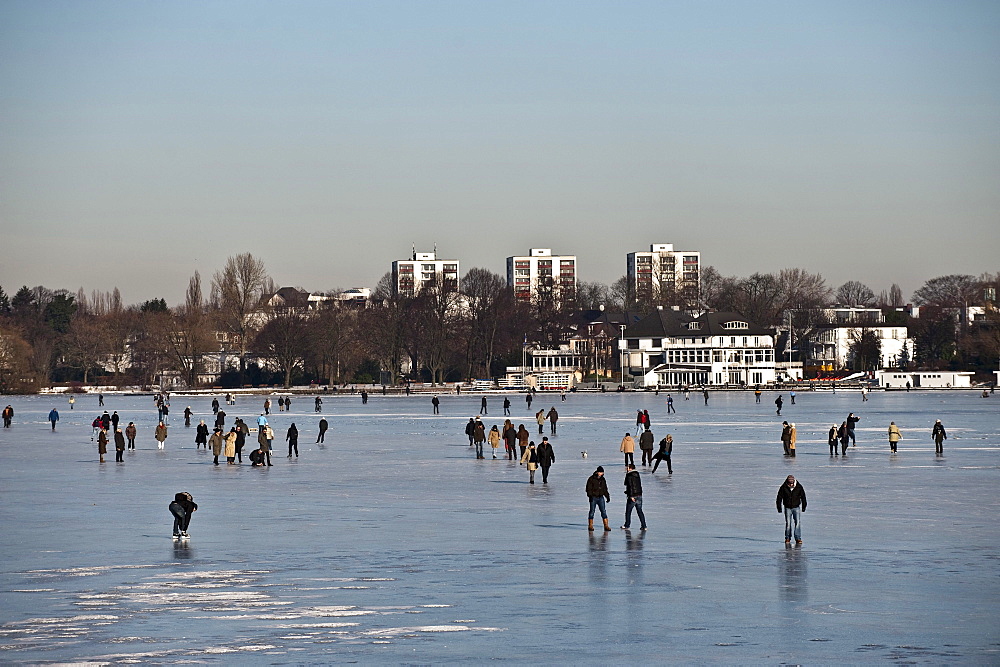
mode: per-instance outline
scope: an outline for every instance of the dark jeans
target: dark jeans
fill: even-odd
[[[543,426],[545,425],[540,423],[538,426],[538,434],[541,435],[543,434]]]
[[[606,504],[605,498],[602,496],[590,498],[590,507],[588,519],[593,520],[594,518],[596,508],[600,509],[601,516],[603,519],[607,519]]]
[[[543,483],[547,483],[547,479],[549,470],[550,469],[550,465],[541,464],[540,467],[542,474],[542,479]]]
[[[625,452],[624,455],[625,459],[625,463],[626,465],[630,464],[634,465],[634,456],[632,452]]]
[[[116,449],[116,462],[123,462],[123,458],[124,450],[118,449]]]
[[[653,457],[653,449],[641,449],[641,462],[643,466],[650,465],[653,463],[652,457]]]
[[[477,458],[483,458],[483,443],[481,442],[477,442],[479,443],[475,443],[476,449],[476,454]]]
[[[324,442],[325,434],[326,430],[321,430],[318,435],[316,442],[317,443],[319,443]]]
[[[190,517],[179,503],[173,502],[169,504],[169,509],[174,518],[173,529],[173,534],[178,535],[183,532],[186,532],[190,521]]]
[[[292,439],[294,440],[289,440],[288,445],[288,456],[291,457],[294,449],[294,456],[298,457],[297,439]]]
[[[635,497],[634,502],[630,497],[627,501],[625,519],[625,526],[627,529],[630,525],[632,509],[635,508],[638,517],[640,521],[640,526],[644,529],[647,527],[642,509],[642,495]]]
[[[134,438],[128,438],[127,443],[127,448],[130,449],[135,449],[135,442]]]
[[[550,434],[554,436],[557,432],[557,426],[556,422],[550,422]]]
[[[655,472],[657,468],[661,461],[665,461],[668,469],[668,473],[672,473],[671,460],[670,454],[666,456],[661,458],[656,458],[652,472]]]
[[[842,442],[841,443],[842,455],[846,455],[849,443],[849,438],[845,438],[840,441]]]

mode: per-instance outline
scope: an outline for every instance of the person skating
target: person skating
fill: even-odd
[[[484,395],[481,399],[481,407],[480,411],[482,415],[488,415],[487,404],[487,399]]]
[[[470,448],[474,445],[475,421],[475,418],[470,418],[468,422],[465,427],[464,431],[468,438]]]
[[[845,420],[838,429],[838,434],[841,444],[841,455],[846,455],[847,450],[850,442],[850,437],[847,423]]]
[[[622,441],[620,447],[620,452],[624,453],[624,456],[626,465],[630,463],[634,464],[634,456],[635,442],[631,435],[627,431]]]
[[[187,406],[184,411],[185,427],[191,427],[191,417],[193,416],[193,412],[190,406]]]
[[[59,420],[59,413],[54,407],[50,412],[48,416],[48,420],[51,424],[51,430],[54,431],[56,430],[56,424]]]
[[[517,433],[511,421],[508,419],[504,421],[501,432],[501,436],[503,440],[508,457],[508,460],[514,460],[517,455]]]
[[[323,417],[319,422],[319,429],[317,438],[316,443],[320,443],[325,442],[325,434],[329,427],[328,421]]]
[[[709,394],[707,388],[703,388],[702,392],[703,394],[704,401],[704,405],[707,406],[709,401]]]
[[[556,410],[553,405],[545,417],[548,419],[550,426],[550,435],[556,435],[557,431],[557,422],[559,418],[558,412]]]
[[[126,446],[124,434],[120,428],[116,428],[114,434],[114,438],[116,454],[116,462],[123,462],[123,456]]]
[[[530,440],[530,434],[523,424],[520,424],[516,432],[516,437],[522,458]]]
[[[547,484],[547,480],[549,469],[556,459],[553,448],[547,437],[543,437],[540,443],[536,448],[536,455],[538,460],[538,464],[542,472],[542,480],[543,484]]]
[[[790,446],[789,446],[791,435],[791,427],[787,421],[782,421],[782,432],[780,437],[783,447],[783,452],[785,456],[790,456]]]
[[[246,441],[246,436],[250,429],[240,417],[235,420],[234,426],[236,430],[236,436],[234,444],[236,462],[242,464],[242,451]]]
[[[270,454],[272,449],[271,445],[274,436],[272,428],[266,422],[261,426],[259,426],[258,435],[258,441],[266,462],[266,466],[272,466]]]
[[[211,405],[213,413],[213,414],[217,414],[220,408],[220,404],[217,398],[213,398]]]
[[[70,396],[68,403],[69,403],[71,410],[73,410],[75,405],[76,400],[74,396]]]
[[[98,435],[97,443],[98,441],[99,462],[104,463],[104,456],[107,452],[108,439],[106,430],[102,427]]]
[[[479,416],[477,416],[474,421],[473,430],[473,438],[476,450],[477,459],[484,459],[483,447],[486,440],[486,432],[484,423],[481,420]],[[494,449],[493,454],[493,458],[496,458],[496,450]]]
[[[493,451],[493,458],[497,459],[497,452],[501,439],[501,435],[496,425],[493,425],[490,430],[487,439]]]
[[[532,400],[533,400],[532,394],[530,391],[526,393],[525,403],[526,401],[526,409],[530,411],[531,407]]]
[[[190,493],[184,492],[176,493],[173,501],[169,504],[168,508],[174,519],[173,528],[173,538],[185,538],[189,537],[188,530],[192,514],[198,509],[198,505],[194,501]]]
[[[199,449],[203,446],[208,447],[207,443],[209,434],[208,428],[204,420],[200,420],[199,424],[196,428],[196,449]]]
[[[270,415],[270,412],[271,402],[269,398],[266,398],[263,405],[264,409],[264,415]]]
[[[520,463],[526,465],[529,475],[529,484],[535,484],[534,477],[538,462],[537,454],[535,446],[533,442],[529,441],[526,449],[520,459]]]
[[[3,425],[4,428],[10,428],[12,420],[14,413],[12,406],[8,404],[4,409],[2,413]]]
[[[112,432],[118,429],[118,426],[120,421],[120,417],[116,411],[114,411],[110,418],[111,428]]]
[[[315,407],[315,412],[321,412],[322,404],[322,400],[320,396],[316,396],[314,401]]]
[[[286,433],[286,440],[288,443],[288,458],[292,458],[293,449],[296,459],[299,455],[297,446],[298,432],[294,423],[292,423]]]
[[[650,430],[646,429],[641,434],[639,440],[639,447],[641,451],[641,463],[643,466],[652,465],[654,436]]]
[[[216,413],[216,418],[214,426],[220,429],[224,428],[225,424],[225,420],[227,415],[225,411],[221,409]]]
[[[627,500],[625,512],[625,523],[620,528],[630,530],[631,514],[634,507],[640,522],[640,530],[647,530],[644,514],[642,508],[642,487],[639,473],[636,471],[634,463],[630,463],[626,465],[626,472],[624,483]]]
[[[801,532],[801,515],[806,509],[807,501],[804,489],[790,474],[778,490],[776,500],[776,505],[779,515],[784,511],[785,521],[785,543],[789,544],[793,536],[798,545],[802,545]]]
[[[780,416],[783,404],[783,400],[781,395],[779,395],[774,402],[776,406],[776,414]]]
[[[661,440],[659,444],[659,449],[653,457],[655,461],[652,472],[655,473],[661,461],[665,461],[668,469],[668,474],[672,474],[672,464],[671,459],[673,439],[671,434],[669,434]]]
[[[98,396],[99,402],[99,406],[102,407],[104,406],[104,398],[102,393],[99,393]]]
[[[761,401],[761,397],[762,393],[760,389],[759,385],[756,386],[754,393],[756,401],[755,402],[759,404]]]
[[[589,501],[588,530],[594,531],[594,519],[595,509],[599,508],[602,516],[605,531],[610,531],[606,507],[606,502],[610,502],[610,496],[604,474],[604,467],[598,466],[593,474],[588,478],[585,488]]]
[[[897,453],[897,448],[898,442],[902,437],[899,428],[896,426],[894,421],[891,421],[888,430],[888,437],[891,453]]]
[[[855,416],[852,411],[848,416],[846,422],[848,435],[851,441],[852,446],[856,448],[855,430],[855,426],[858,421],[860,421],[860,417]]]
[[[214,465],[219,465],[219,456],[223,453],[224,443],[223,433],[221,428],[217,427],[216,426],[209,440],[209,444],[214,457]]]
[[[795,405],[795,402],[796,394],[794,390],[791,390],[789,394],[790,401],[792,405]]]
[[[161,421],[157,426],[154,433],[154,436],[158,443],[158,449],[163,450],[165,445],[165,441],[168,436],[168,430],[165,424]]]
[[[931,436],[935,444],[935,451],[937,455],[943,455],[943,441],[947,439],[946,431],[940,419],[937,419],[933,427]]]
[[[672,396],[668,395],[666,400],[667,414],[676,413],[674,406],[674,402]]]
[[[509,397],[505,396],[503,403],[503,414],[506,416],[510,416],[510,409],[511,403]]]
[[[637,409],[637,413],[635,423],[635,428],[638,433],[642,430],[643,422],[643,417],[641,409]]]
[[[438,395],[434,395],[432,399],[433,414],[436,415],[440,414],[439,411],[440,401]]]
[[[828,443],[831,457],[838,453],[838,442],[839,438],[838,433],[838,428],[836,424],[833,424],[828,433]]]

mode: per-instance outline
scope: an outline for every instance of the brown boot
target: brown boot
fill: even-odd
[[[606,531],[611,531],[607,518],[603,518],[604,530]]]
[[[594,523],[593,519],[590,519],[588,523],[588,530],[590,531],[594,531]]]

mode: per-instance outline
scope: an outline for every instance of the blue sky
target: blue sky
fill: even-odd
[[[832,287],[854,278],[879,291],[898,281],[906,295],[937,274],[1000,271],[1000,4],[987,2],[59,2],[3,1],[0,12],[0,285],[10,294],[22,284],[84,290],[120,288],[128,303],[160,296],[178,304],[195,269],[207,280],[231,254],[248,251],[263,258],[276,282],[314,290],[373,285],[394,260],[438,244],[439,255],[503,273],[505,257],[539,246],[579,257],[581,279],[611,282],[625,272],[625,254],[660,242],[702,252],[703,261],[730,275],[800,266],[823,274]]]

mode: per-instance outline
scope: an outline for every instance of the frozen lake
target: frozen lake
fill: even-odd
[[[80,397],[71,412],[64,397],[0,397],[15,408],[14,427],[0,431],[3,563],[0,578],[0,662],[111,662],[286,664],[348,662],[687,663],[999,663],[1000,659],[1000,418],[1000,395],[984,399],[974,392],[875,393],[863,404],[858,393],[802,393],[776,417],[770,391],[756,405],[750,393],[712,393],[709,405],[674,394],[677,415],[665,415],[664,394],[538,396],[534,406],[561,412],[549,485],[529,485],[526,469],[505,460],[476,460],[462,429],[479,410],[480,395],[442,396],[441,416],[431,415],[430,397],[325,397],[324,414],[332,424],[324,445],[314,444],[318,419],[310,398],[295,397],[292,412],[271,415],[276,436],[273,468],[214,465],[180,415],[186,405],[211,424],[210,398],[172,396],[169,439],[161,452],[152,437],[156,413],[150,397],[107,395],[106,408],[139,425],[138,449],[116,465],[113,450],[100,465],[89,422],[100,413],[96,397]],[[642,408],[650,410],[655,438],[674,436],[674,475],[641,468],[648,533],[620,531],[624,509],[620,440]],[[786,548],[774,494],[787,474],[794,474],[809,494],[801,547]],[[584,483],[598,464],[607,469],[612,532],[587,533]],[[167,503],[184,489],[198,501],[187,544],[173,542]],[[825,432],[852,411],[861,416],[856,446],[844,457],[829,457]],[[798,424],[798,457],[783,458],[779,438],[782,418]],[[263,397],[243,397],[226,413],[252,421],[261,410]],[[282,438],[293,420],[300,430],[299,459],[286,459]],[[929,431],[939,417],[949,431],[943,457],[936,457]],[[513,397],[513,420],[538,433],[521,394]],[[890,456],[885,432],[892,419],[904,434],[897,456]],[[501,397],[490,396],[486,424],[502,423]],[[62,415],[55,434],[44,419],[52,406]]]

